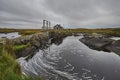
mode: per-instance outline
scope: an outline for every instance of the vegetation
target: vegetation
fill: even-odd
[[[107,33],[110,35],[115,36],[119,36],[120,38],[120,28],[116,28],[114,29],[113,29],[111,33]]]
[[[14,51],[13,46],[7,45],[3,46],[0,48],[1,49],[2,49],[0,53],[0,80],[42,80],[42,78],[34,79],[32,77],[26,76],[22,74],[20,66],[16,61],[13,52],[14,54]],[[15,46],[15,48],[19,50],[20,49],[24,47],[25,47],[25,45],[21,45],[19,46]]]
[[[19,34],[24,36],[25,35],[29,35],[37,33],[40,33],[42,31],[38,30],[27,30],[23,31],[19,31]]]
[[[67,29],[55,30],[56,31],[62,32],[66,32],[77,33],[103,33],[115,36],[120,36],[120,28],[107,28],[103,29],[105,28],[101,29],[90,29],[82,28],[78,28],[76,29]],[[19,32],[20,35],[28,35],[36,33],[40,33],[41,32],[42,34],[42,30],[40,29],[0,29],[0,33],[6,33],[15,32]],[[54,31],[53,29],[52,29],[49,31]]]
[[[15,52],[22,50],[32,45],[29,43],[26,44],[16,45],[13,46]]]
[[[17,79],[15,80],[20,80],[19,74],[20,76],[21,74],[21,72],[19,64],[15,61],[13,57],[4,50],[3,49],[2,55],[0,57],[0,80],[12,80]]]
[[[76,33],[107,33],[105,32],[109,33],[112,32],[112,29],[87,29],[83,28],[79,28],[77,29],[70,29],[71,32]]]
[[[87,29],[83,28],[79,28],[77,29],[67,29],[55,30],[55,31],[59,32],[68,33],[98,33],[107,35],[116,36],[120,36],[120,28],[113,28],[99,29]],[[54,31],[54,30],[50,30],[53,31]]]
[[[11,29],[1,28],[0,31],[0,33],[8,33],[15,32],[19,32],[20,35],[28,35],[40,32],[42,31],[39,29]]]
[[[27,45],[16,45],[14,46],[15,50],[20,50],[27,47]]]
[[[1,54],[1,53],[3,49],[3,45],[1,43],[0,46],[0,56]]]

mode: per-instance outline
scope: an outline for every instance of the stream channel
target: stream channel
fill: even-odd
[[[81,36],[76,36],[78,37],[73,36],[69,36],[60,41],[58,39],[58,43],[52,43],[47,49],[41,50],[35,54],[32,58],[27,61],[26,59],[25,61],[25,57],[20,57],[22,58],[17,59],[21,66],[22,70],[22,72],[26,75],[30,75],[34,77],[42,76],[46,80],[120,80],[120,57],[116,54],[112,52],[108,52],[100,51],[93,50],[87,47],[87,46],[78,40],[83,37]]]

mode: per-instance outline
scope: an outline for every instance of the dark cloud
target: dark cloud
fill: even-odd
[[[38,28],[42,27],[42,20],[45,19],[50,20],[52,23],[52,25],[59,23],[66,27],[74,28],[79,27],[77,28],[85,27],[90,28],[94,28],[99,27],[97,28],[112,27],[120,27],[120,8],[119,10],[120,4],[119,6],[120,0],[0,0],[0,27],[4,27],[13,28],[11,27],[18,28]]]

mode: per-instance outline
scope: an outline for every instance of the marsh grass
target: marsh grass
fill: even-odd
[[[50,31],[55,31],[63,33],[90,33],[88,34],[94,33],[98,33],[107,35],[120,37],[120,28],[112,28],[98,29],[87,29],[83,28],[80,28],[76,29],[70,29],[56,30],[52,30]]]
[[[38,78],[36,79],[35,77],[35,79],[30,76],[26,76],[22,74],[20,66],[17,62],[15,58],[14,52],[14,48],[13,45],[3,45],[1,49],[2,49],[0,53],[1,54],[0,57],[0,80],[43,80],[42,78]],[[23,47],[25,46],[21,45],[16,47],[18,49],[24,48]]]
[[[0,33],[8,33],[15,32],[19,32],[19,34],[23,36],[26,35],[30,35],[36,33],[38,33],[43,32],[39,29],[10,29],[4,28],[0,28]]]
[[[34,79],[33,78],[29,76],[29,77],[22,75],[21,69],[20,66],[16,61],[11,55],[11,54],[8,53],[4,50],[3,49],[2,55],[0,57],[0,80],[42,80],[42,78]]]
[[[120,28],[107,28],[95,29],[91,29],[81,28],[78,28],[74,29],[64,29],[58,30],[50,29],[50,31],[55,31],[60,32],[71,33],[69,32],[74,33],[103,33],[114,36],[120,36]],[[15,32],[19,32],[19,34],[23,36],[26,35],[30,35],[36,33],[41,33],[45,32],[41,29],[6,29],[2,28],[4,29],[0,29],[0,33],[6,33]]]
[[[3,45],[1,43],[0,45],[0,56],[1,54],[3,49]]]
[[[19,74],[20,76],[21,74],[21,70],[19,65],[11,55],[12,54],[8,54],[5,50],[5,48],[2,52],[2,55],[0,57],[0,80],[16,80],[14,79],[19,80],[20,80]]]
[[[20,31],[19,34],[23,36],[25,35],[29,35],[37,33],[40,33],[40,31],[36,30],[29,31],[25,30],[27,31]]]

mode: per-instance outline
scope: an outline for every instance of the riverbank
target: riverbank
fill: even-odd
[[[9,52],[6,51],[4,47],[0,55],[0,80],[34,80],[31,76],[27,75],[27,76],[23,74],[22,73],[21,67],[20,66],[13,55]],[[34,79],[36,80],[43,80],[40,75],[39,78]]]
[[[16,59],[22,57],[26,57],[26,59],[28,59],[32,57],[33,57],[34,54],[40,49],[42,50],[47,48],[49,46],[49,42],[50,38],[52,42],[53,43],[57,44],[54,42],[58,39],[62,39],[67,36],[71,35],[70,33],[56,32],[50,32],[48,36],[47,33],[38,33],[30,35],[22,36],[18,38],[12,39],[5,39],[5,43],[4,44],[0,44],[0,69],[3,69],[4,67],[4,70],[0,70],[0,80],[10,80],[8,79],[13,80],[13,79],[20,80],[33,80],[33,78],[28,76],[27,78],[26,76],[22,74],[21,69],[19,65],[16,61]],[[40,78],[36,79],[34,80],[43,80]],[[8,70],[8,66],[10,70],[9,72],[7,72]],[[6,66],[3,65],[7,64],[6,65]],[[4,76],[7,75],[6,77]]]
[[[61,32],[55,32],[51,31],[50,33],[49,31],[49,35],[47,32],[43,33],[38,33],[30,35],[22,36],[18,38],[12,39],[6,39],[6,46],[7,48],[11,46],[13,49],[12,53],[13,52],[14,52],[16,57],[17,58],[21,57],[25,57],[29,55],[30,56],[34,55],[39,49],[44,49],[48,47],[50,43],[49,42],[50,39],[52,43],[55,43],[56,40],[62,39],[67,36],[72,35],[71,33]],[[10,52],[9,50],[8,52]]]
[[[105,35],[101,34],[97,34],[97,33],[93,35],[83,35],[85,36],[81,39],[79,40],[82,42],[92,49],[105,51],[110,52],[114,52],[119,55],[120,55],[120,40],[114,40],[110,38],[112,37]]]

